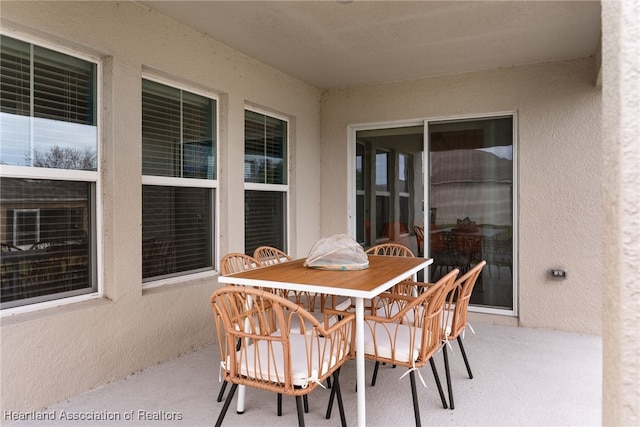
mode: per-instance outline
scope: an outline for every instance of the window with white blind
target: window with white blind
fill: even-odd
[[[145,78],[142,83],[142,199],[142,278],[146,282],[213,269],[214,249],[214,203],[216,195],[216,150],[217,104],[216,99]]]
[[[96,186],[98,182],[97,95],[97,63],[0,34],[0,161],[2,168],[0,179],[0,274],[1,278],[0,307],[4,309],[96,292]]]
[[[288,123],[284,120],[269,116],[256,111],[245,110],[245,248],[245,253],[251,255],[257,247],[265,245],[272,246],[287,252],[287,198],[288,192],[287,163]]]

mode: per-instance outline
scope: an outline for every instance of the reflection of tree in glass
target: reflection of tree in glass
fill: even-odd
[[[95,150],[88,148],[61,147],[56,145],[45,152],[37,150],[33,151],[33,160],[28,153],[25,157],[28,163],[34,167],[44,167],[62,169],[85,170],[96,170],[96,159]]]

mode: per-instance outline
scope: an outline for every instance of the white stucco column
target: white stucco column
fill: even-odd
[[[627,426],[640,424],[640,0],[606,0],[602,2],[603,63],[603,144],[605,153],[603,199],[605,206],[607,236],[604,249],[605,279],[604,283],[603,378],[603,426]]]

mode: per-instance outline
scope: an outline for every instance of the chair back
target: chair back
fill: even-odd
[[[386,243],[373,246],[364,252],[369,255],[387,256],[410,257],[415,257],[412,251],[407,247],[403,245],[394,243]],[[388,292],[403,294],[409,294],[416,293],[412,282],[413,277],[408,277],[391,288]]]
[[[408,257],[415,257],[412,251],[406,246],[394,243],[386,243],[373,246],[366,250],[365,253],[369,255],[395,256]]]
[[[271,265],[289,261],[293,258],[287,254],[283,251],[277,248],[269,246],[259,246],[254,252],[253,257],[259,261],[263,265]]]
[[[459,277],[455,282],[452,290],[449,294],[443,314],[443,327],[444,339],[455,339],[463,332],[468,322],[468,308],[472,291],[483,268],[486,264],[486,261],[482,260],[467,272]]]
[[[410,368],[423,366],[441,346],[442,314],[447,296],[453,288],[455,281],[459,271],[455,268],[433,284],[429,284],[427,290],[414,297],[404,294],[384,293],[373,299],[376,315],[365,315],[365,321],[366,327],[365,342],[373,342],[373,351],[365,349],[367,358],[402,366]]]
[[[221,370],[225,381],[294,396],[308,393],[329,376],[347,360],[354,357],[355,317],[352,313],[341,313],[345,317],[326,328],[307,311],[293,302],[272,293],[253,288],[230,286],[218,289],[211,295],[211,306],[214,314],[221,357]],[[297,325],[295,332],[290,328],[293,324]]]
[[[423,253],[424,239],[424,227],[422,226],[414,225],[413,228],[416,238],[416,242],[417,246],[418,254],[420,257]]]
[[[226,275],[236,273],[261,267],[262,265],[258,260],[250,256],[240,253],[229,253],[222,258],[220,265],[221,274]]]

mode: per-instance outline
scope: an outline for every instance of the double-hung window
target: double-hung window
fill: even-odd
[[[287,121],[247,109],[245,113],[245,161],[244,166],[245,188],[245,253],[251,255],[257,247],[264,245],[272,246],[287,252],[287,201],[288,197],[287,161],[288,125]]]
[[[216,151],[217,103],[213,98],[154,80],[150,75],[142,80],[142,279],[146,282],[205,271],[213,269],[214,249],[214,210],[216,193]]]
[[[1,65],[0,88],[0,252],[0,307],[4,309],[97,292],[96,253],[96,188],[98,184],[97,61],[89,58],[80,58],[0,34],[0,57]]]

